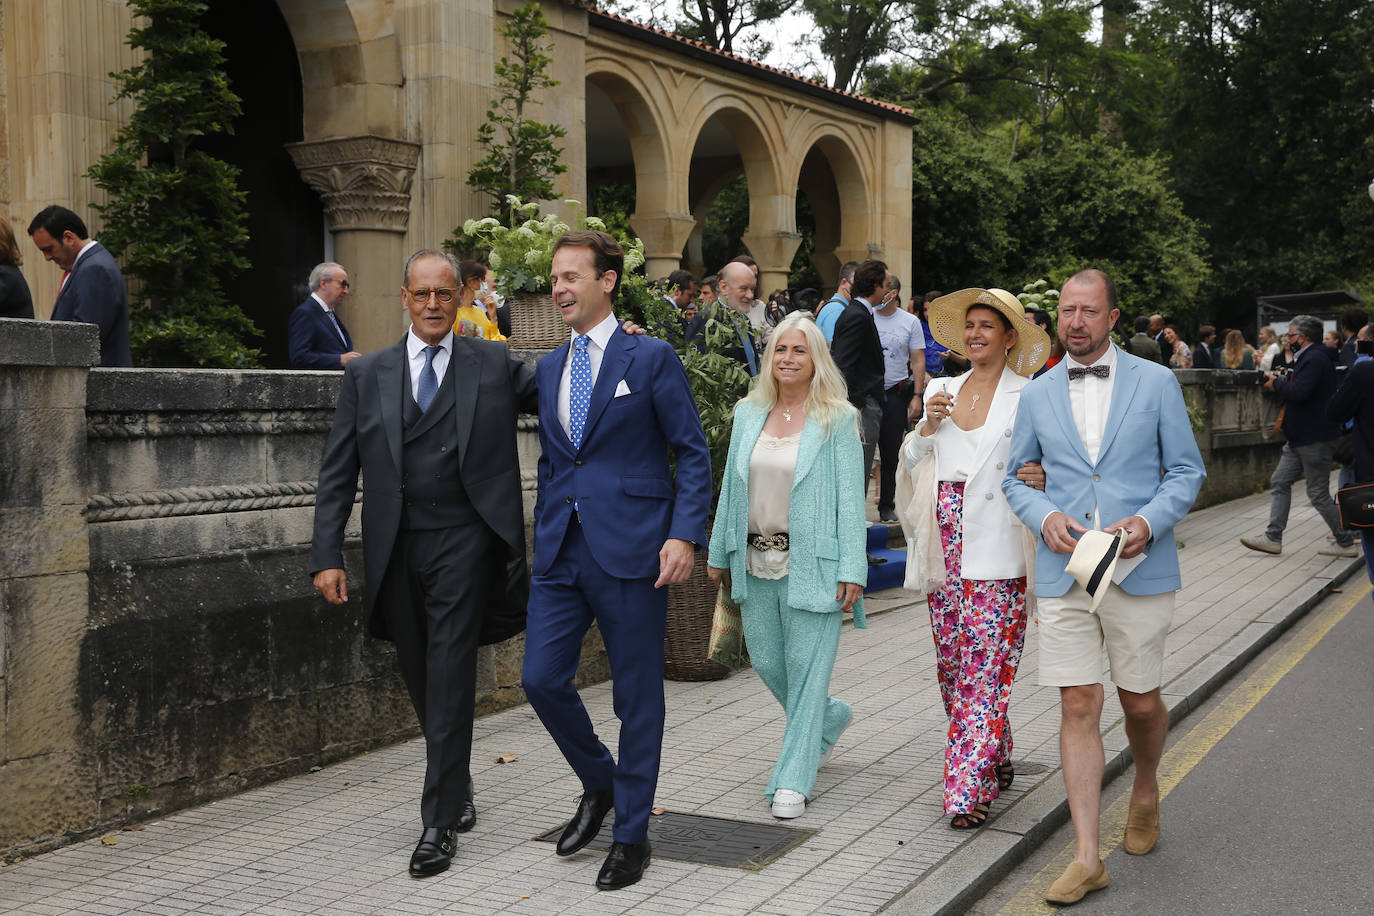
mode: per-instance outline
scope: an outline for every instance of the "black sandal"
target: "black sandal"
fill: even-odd
[[[986,823],[989,811],[988,805],[984,803],[977,803],[971,811],[963,813],[956,813],[951,820],[950,825],[952,829],[965,830],[980,828]]]
[[[995,770],[999,791],[1005,792],[1011,787],[1014,781],[1015,776],[1014,765],[1009,762],[1005,764],[996,766]]]

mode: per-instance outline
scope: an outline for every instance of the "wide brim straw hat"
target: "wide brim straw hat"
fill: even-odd
[[[949,349],[967,358],[963,341],[966,313],[972,306],[984,306],[1003,314],[1017,332],[1017,343],[1007,353],[1007,364],[1017,375],[1028,376],[1042,367],[1050,357],[1051,343],[1049,336],[1042,328],[1025,318],[1025,307],[1014,295],[1003,289],[968,288],[954,292],[933,300],[926,309],[931,333],[935,340]]]

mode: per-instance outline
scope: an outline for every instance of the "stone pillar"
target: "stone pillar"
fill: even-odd
[[[742,240],[759,265],[759,287],[756,291],[757,298],[766,300],[773,290],[787,287],[791,262],[801,240],[800,234],[794,231],[779,230],[771,232],[756,232],[751,230],[744,235]]]
[[[88,616],[90,555],[86,512],[88,490],[85,405],[88,370],[99,363],[98,328],[88,324],[0,318],[0,544],[0,703],[0,849],[56,837],[91,824],[95,814],[95,769],[82,739],[77,679]]]
[[[406,325],[400,298],[401,271],[406,255],[404,241],[410,214],[411,186],[419,159],[420,145],[374,135],[288,144],[288,149],[305,182],[321,196],[334,238],[335,260],[348,271],[352,289],[339,310],[359,351],[368,353],[396,342]]]
[[[637,211],[628,218],[637,235],[643,240],[645,248],[645,275],[651,281],[662,278],[680,266],[684,247],[696,227],[696,220],[690,214],[654,213]]]

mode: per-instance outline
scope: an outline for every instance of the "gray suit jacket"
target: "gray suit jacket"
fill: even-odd
[[[311,575],[325,569],[343,568],[344,531],[354,503],[359,472],[363,474],[364,599],[372,634],[389,639],[384,616],[376,607],[378,591],[400,529],[404,492],[402,478],[402,406],[405,388],[410,382],[404,339],[392,347],[352,360],[345,368],[334,420],[323,457],[317,490],[310,564]],[[453,375],[460,473],[470,501],[487,525],[506,543],[508,557],[505,569],[472,571],[487,576],[490,601],[484,609],[483,644],[499,641],[522,630],[528,585],[521,476],[516,446],[517,413],[537,413],[538,401],[534,372],[499,342],[457,337],[447,371]]]

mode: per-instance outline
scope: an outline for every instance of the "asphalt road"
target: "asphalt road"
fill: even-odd
[[[1374,752],[1374,606],[1368,582],[1359,576],[1323,602],[1204,705],[1173,728],[1161,770],[1163,838],[1150,856],[1128,856],[1119,845],[1133,769],[1104,789],[1102,839],[1112,884],[1069,909],[1075,914],[1374,914],[1374,793],[1370,792]],[[1072,858],[1072,831],[1067,825],[968,911],[981,916],[1056,912],[1040,895]]]

